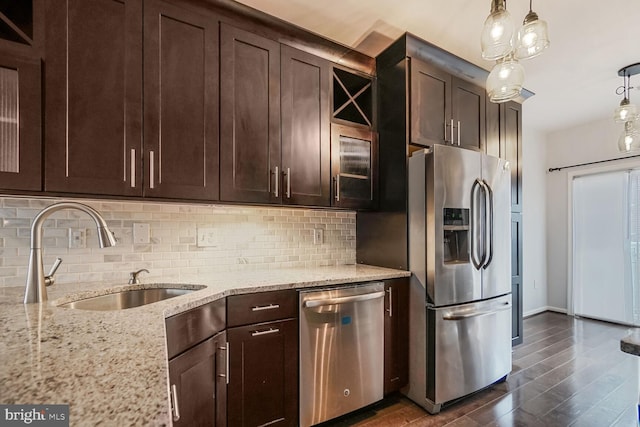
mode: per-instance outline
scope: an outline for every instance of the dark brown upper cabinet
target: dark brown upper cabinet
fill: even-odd
[[[144,146],[145,196],[214,200],[219,198],[218,166],[219,162],[218,123],[218,22],[214,16],[193,12],[162,1],[151,0],[145,2],[144,13]]]
[[[221,199],[227,201],[325,206],[330,206],[329,83],[330,63],[320,58],[237,28],[221,24]]]
[[[45,191],[119,195],[142,195],[142,0],[69,0],[65,2],[46,0],[46,19],[45,128]]]
[[[287,46],[281,46],[281,120],[283,189],[282,200],[285,204],[324,206],[330,206],[330,128],[329,105],[330,63],[323,59]]]
[[[19,59],[0,51],[0,98],[2,102],[0,106],[0,189],[15,190],[41,190],[41,124],[40,59]]]
[[[147,0],[143,5],[141,0],[70,0],[60,5],[58,1],[48,0],[46,29],[45,128],[46,145],[45,190],[59,192],[213,200],[218,199],[217,19],[201,11],[193,12],[160,0]],[[144,141],[143,136],[143,106],[144,110]]]
[[[376,133],[365,128],[341,125],[335,123],[331,125],[332,134],[331,138],[333,194],[332,206],[354,209],[371,209],[375,207],[377,159],[378,146]]]
[[[221,24],[220,38],[220,53],[221,57],[220,72],[220,196],[223,201],[269,203],[280,203],[282,191],[281,178],[282,170],[280,162],[281,151],[280,132],[280,45],[276,42],[226,24]]]
[[[412,58],[410,62],[410,142],[417,145],[428,146],[435,144],[449,144],[457,146],[484,150],[485,140],[485,90],[454,76],[434,65]]]
[[[373,82],[372,77],[334,67],[332,83],[333,83],[333,109],[332,118],[334,122],[350,125],[354,124],[364,126],[370,128],[374,128],[373,103]]]

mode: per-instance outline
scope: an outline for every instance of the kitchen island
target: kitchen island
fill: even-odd
[[[171,425],[170,415],[165,318],[227,296],[256,292],[317,287],[408,277],[410,272],[363,265],[342,266],[219,273],[188,283],[182,283],[166,278],[160,283],[133,285],[110,284],[58,285],[49,288],[49,302],[42,304],[23,305],[24,285],[0,289],[0,320],[3,330],[0,346],[0,380],[3,386],[0,392],[0,404],[70,404],[70,425]],[[196,289],[206,287],[188,294],[136,308],[112,311],[91,311],[63,308],[56,306],[73,300],[110,293],[115,290],[157,287],[178,287]]]

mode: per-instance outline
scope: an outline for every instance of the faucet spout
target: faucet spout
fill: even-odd
[[[103,217],[94,209],[84,204],[73,202],[61,202],[49,206],[45,208],[37,214],[33,221],[31,228],[31,235],[30,254],[25,291],[24,303],[39,303],[47,301],[46,283],[43,265],[42,246],[43,225],[47,218],[55,212],[65,209],[75,209],[84,212],[90,216],[96,224],[100,248],[114,246],[116,242],[115,238],[109,229]]]

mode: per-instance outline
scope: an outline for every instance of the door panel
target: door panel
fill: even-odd
[[[150,1],[145,3],[145,95],[144,99],[146,171],[145,196],[216,200],[218,196],[218,84],[218,26],[215,17],[197,14],[161,1]]]
[[[8,55],[0,54],[0,98],[2,102],[0,109],[0,173],[0,188],[5,189],[30,190],[41,190],[42,183],[41,178],[42,165],[41,146],[41,99],[40,60],[25,60],[14,58]]]
[[[511,272],[509,260],[511,256],[511,229],[509,225],[511,220],[510,203],[510,169],[508,163],[498,158],[482,155],[482,177],[490,192],[490,200],[493,206],[487,221],[488,255],[490,259],[487,266],[483,270],[483,283],[482,298],[485,299],[509,293],[511,288]]]
[[[456,127],[455,144],[463,147],[472,148],[483,151],[485,146],[486,119],[485,114],[485,90],[479,87],[460,79],[454,78],[452,81],[452,116],[455,122],[454,125]]]
[[[427,146],[449,142],[452,131],[450,120],[451,78],[449,74],[437,68],[412,58],[410,62],[411,85],[410,90],[410,104],[411,124],[410,129],[411,133],[410,138],[410,143]]]
[[[55,191],[121,195],[141,195],[140,177],[142,136],[142,0],[67,0],[63,2],[49,0],[46,4],[46,29],[45,118],[46,146],[45,191]]]
[[[282,168],[284,176],[283,189],[283,202],[289,204],[324,206],[330,206],[330,174],[329,103],[330,63],[322,59],[301,51],[283,45],[281,62],[282,72],[281,84],[282,122]]]
[[[511,200],[513,212],[522,212],[522,181],[522,151],[522,132],[521,128],[522,124],[522,106],[514,102],[505,103],[504,112],[504,127],[505,149],[505,158],[510,162],[511,172]]]
[[[512,369],[511,352],[511,294],[503,297],[487,301],[437,309],[427,308],[427,331],[433,331],[433,336],[428,338],[427,351],[427,398],[438,405],[481,389],[507,375]]]
[[[298,391],[298,341],[297,318],[283,321],[257,324],[227,329],[230,352],[230,366],[228,390],[228,426],[249,427],[264,425],[297,427]]]
[[[276,42],[221,23],[221,72],[220,76],[221,92],[221,139],[220,143],[221,165],[220,177],[221,199],[227,201],[262,202],[277,202],[281,200],[282,189],[280,159],[280,45]]]
[[[480,225],[479,220],[474,221],[474,212],[479,219],[481,206],[478,201],[472,206],[472,190],[479,194],[474,184],[481,176],[481,162],[478,152],[442,145],[434,145],[432,155],[427,156],[426,172],[427,178],[427,192],[427,210],[433,213],[433,225],[429,224],[435,231],[433,236],[427,235],[427,247],[432,250],[435,256],[428,256],[427,261],[428,294],[431,301],[438,306],[466,302],[482,298],[482,276],[480,270],[475,268],[470,254],[481,247],[479,240]],[[445,256],[451,253],[458,252],[460,256]],[[474,246],[472,240],[475,232],[476,237]],[[461,220],[453,218],[459,215]]]

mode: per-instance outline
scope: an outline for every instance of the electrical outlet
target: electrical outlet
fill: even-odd
[[[69,249],[81,249],[86,248],[86,229],[78,229],[70,228],[68,233],[69,237]]]
[[[315,245],[319,245],[323,244],[324,236],[324,230],[322,229],[314,229],[313,232],[313,237],[314,243]]]
[[[146,244],[150,243],[150,228],[149,224],[145,223],[133,223],[133,244]]]
[[[197,247],[216,247],[217,245],[216,232],[215,228],[203,228],[197,228]]]

